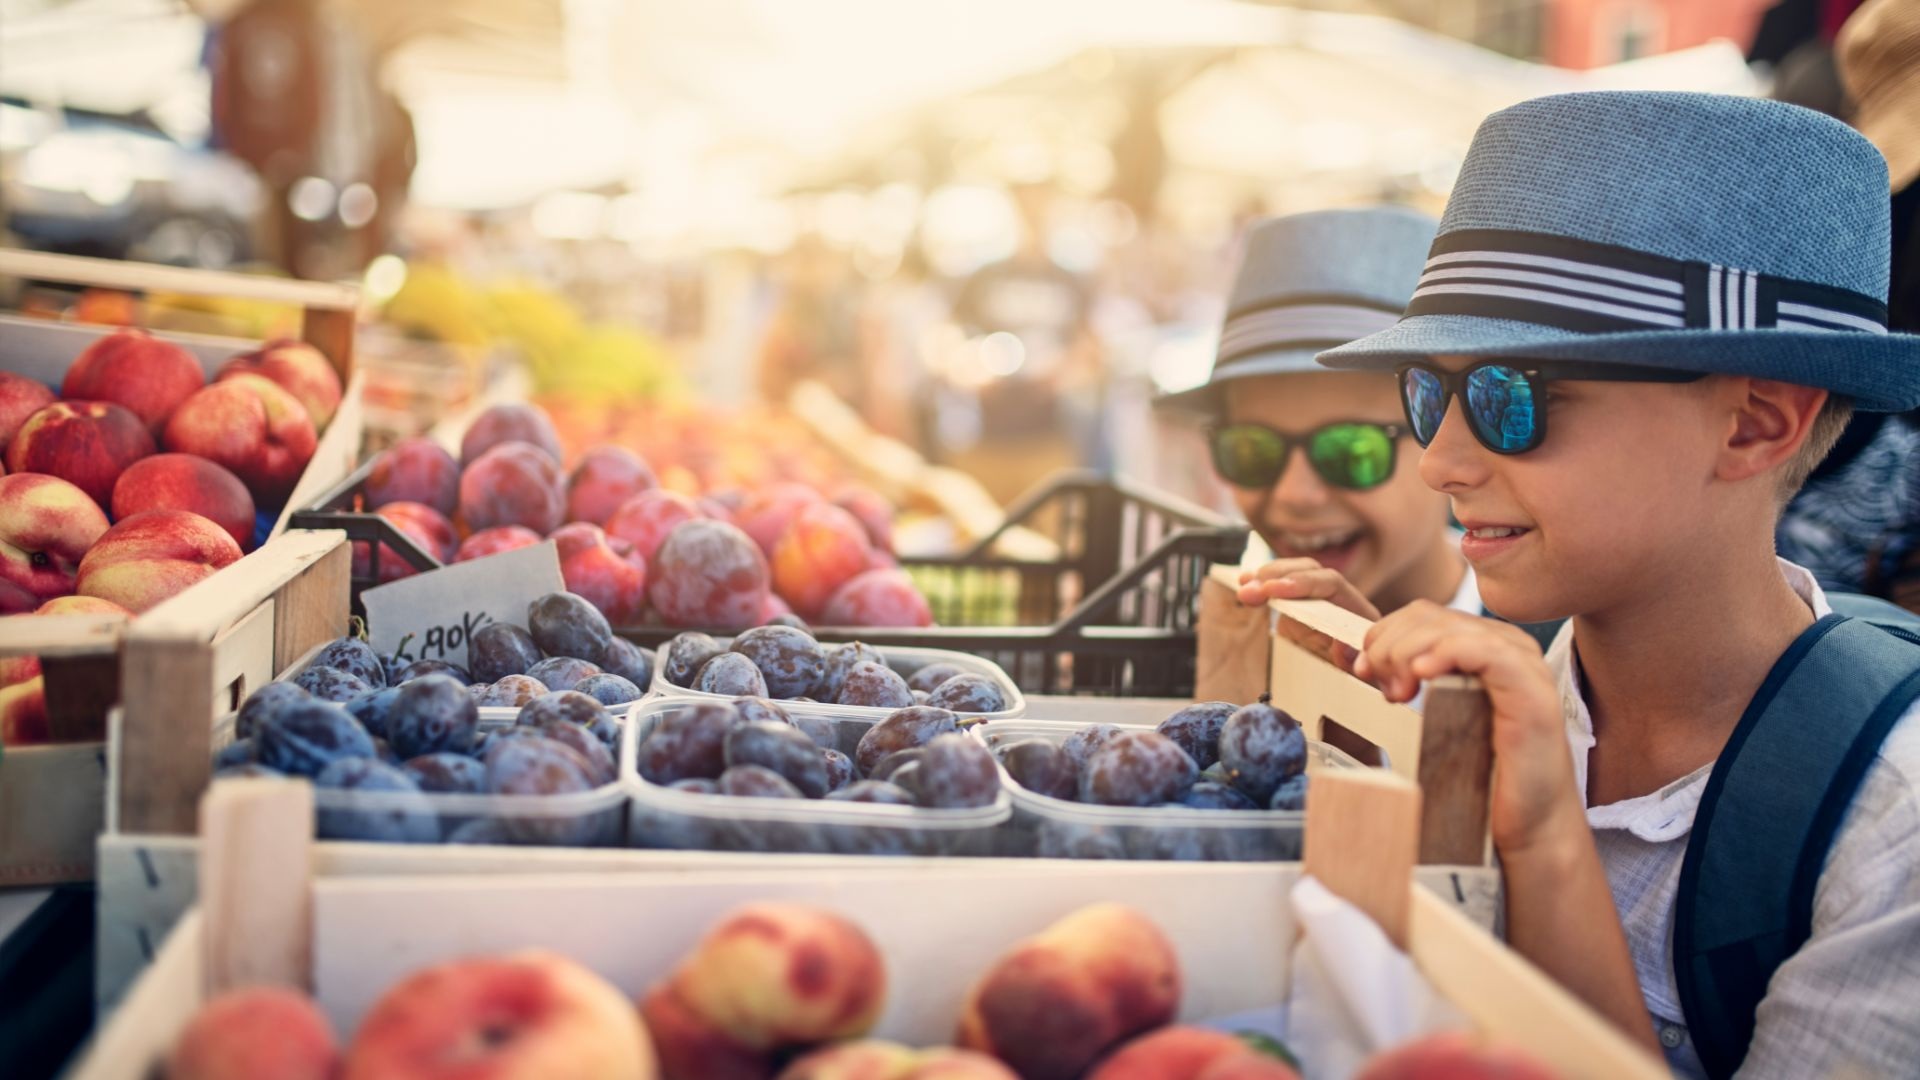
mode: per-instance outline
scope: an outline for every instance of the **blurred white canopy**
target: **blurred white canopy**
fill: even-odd
[[[1296,172],[1445,169],[1485,112],[1536,94],[1601,85],[1753,92],[1751,77],[1732,46],[1710,46],[1583,74],[1526,64],[1386,20],[1212,0],[329,0],[330,9],[386,54],[385,77],[414,112],[421,154],[414,192],[422,203],[458,207],[512,205],[558,188],[629,186],[671,206],[679,195],[776,191],[851,154],[869,154],[934,119],[948,132],[977,128],[1022,138],[1021,124],[1062,123],[1084,140],[1109,140],[1123,120],[1126,85],[1103,81],[1089,51],[1151,65],[1160,56],[1189,65],[1158,117],[1169,157],[1184,167],[1283,179]],[[243,0],[0,0],[0,91],[110,110],[166,103],[183,110],[206,95],[193,72],[202,48],[200,16],[219,20]]]

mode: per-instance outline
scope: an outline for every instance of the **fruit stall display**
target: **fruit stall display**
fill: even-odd
[[[184,590],[212,578],[243,616],[304,569],[316,550],[311,539],[282,545],[287,507],[350,469],[360,440],[357,383],[341,378],[351,370],[352,289],[0,250],[0,276],[113,288],[243,295],[274,301],[296,312],[306,341],[257,341],[145,332],[0,314],[0,348],[8,357],[0,379],[0,537],[17,556],[0,564],[0,800],[0,880],[22,884],[89,877],[103,805],[107,713],[124,697],[133,710],[165,710],[176,704],[207,705],[198,691],[133,694],[126,685],[147,674],[122,663],[128,642],[147,635],[168,636],[193,620],[153,616]],[[203,649],[231,623],[212,622],[193,628]]]
[[[303,528],[344,528],[356,542],[356,586],[369,587],[449,563],[554,539],[567,588],[594,601],[625,637],[653,646],[688,628],[723,634],[775,622],[818,625],[823,640],[966,652],[995,662],[1027,692],[1182,696],[1193,690],[1193,599],[1209,565],[1238,557],[1246,534],[1205,511],[1117,481],[1071,473],[1019,502],[996,529],[956,557],[896,557],[891,549],[892,510],[874,491],[857,487],[829,493],[792,480],[752,489],[674,490],[648,460],[623,445],[596,445],[581,452],[567,473],[556,425],[534,405],[510,404],[486,409],[462,433],[458,457],[432,438],[407,439],[377,455],[294,519]],[[1047,559],[1014,558],[996,553],[1003,538],[1053,533]]]
[[[1402,954],[1428,989],[1459,1012],[1450,1032],[1413,1030],[1375,1052],[1356,1074],[1376,1080],[1415,1075],[1638,1078],[1665,1075],[1661,1065],[1413,877],[1420,792],[1396,776],[1360,771],[1327,775],[1316,789],[1302,862],[1176,868],[1142,863],[923,863],[891,871],[770,873],[760,856],[721,856],[675,873],[492,876],[314,876],[311,787],[279,781],[223,781],[206,796],[200,904],[182,920],[73,1074],[79,1080],[131,1080],[164,1065],[175,1080],[265,1076],[362,1078],[416,1075],[421,1061],[457,1062],[462,1075],[703,1080],[719,1078],[936,1077],[1124,1080],[1314,1076],[1315,1033],[1285,1025],[1303,953],[1296,889],[1314,883],[1371,921],[1370,934],[1342,939],[1363,964]],[[1340,995],[1337,983],[1308,983],[1306,993]]]

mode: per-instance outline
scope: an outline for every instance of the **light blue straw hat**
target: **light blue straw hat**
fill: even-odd
[[[1843,124],[1808,109],[1762,100],[1684,93],[1594,92],[1538,98],[1488,116],[1476,134],[1404,318],[1390,328],[1319,355],[1330,368],[1378,370],[1437,355],[1591,361],[1762,377],[1831,390],[1868,411],[1901,411],[1920,405],[1920,338],[1887,331],[1890,228],[1887,166],[1873,145]]]
[[[1412,293],[1437,227],[1433,217],[1408,208],[1384,206],[1311,212],[1260,221],[1249,230],[1244,254],[1237,270],[1212,370],[1205,384],[1157,399],[1156,405],[1212,414],[1221,410],[1221,385],[1247,377],[1323,371],[1314,358],[1319,351],[1392,326]]]

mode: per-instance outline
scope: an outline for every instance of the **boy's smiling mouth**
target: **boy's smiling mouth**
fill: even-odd
[[[1310,531],[1278,530],[1271,536],[1276,545],[1275,556],[1280,557],[1301,557],[1314,559],[1323,566],[1344,572],[1350,564],[1366,531],[1362,527]]]
[[[1465,533],[1461,541],[1461,554],[1471,562],[1478,563],[1504,553],[1523,541],[1533,532],[1531,528],[1517,525],[1479,521],[1461,521]]]

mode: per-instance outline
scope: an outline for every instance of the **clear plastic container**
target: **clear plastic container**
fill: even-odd
[[[621,777],[630,797],[629,845],[661,849],[878,855],[998,855],[998,832],[1014,813],[1009,793],[1003,789],[990,807],[947,810],[829,800],[752,798],[675,791],[646,781],[637,771],[638,747],[663,717],[702,704],[686,698],[653,697],[642,702],[629,717],[620,752]],[[821,712],[835,723],[838,749],[852,757],[861,737],[878,720],[850,715],[851,709]]]
[[[1305,815],[1302,811],[1233,810],[1163,807],[1120,807],[1080,803],[1039,794],[1022,787],[1001,767],[1002,782],[1013,803],[1013,818],[1002,831],[1002,855],[1054,858],[1204,861],[1295,861],[1300,859]],[[1087,725],[1027,718],[993,721],[969,729],[990,747],[1029,738],[1042,738],[1057,745]],[[1309,742],[1309,769],[1361,767],[1352,757],[1324,743]],[[1151,725],[1118,724],[1122,731],[1152,731]]]
[[[991,713],[963,714],[970,718],[1003,719],[1023,716],[1027,705],[1026,697],[1003,669],[991,661],[970,654],[940,649],[890,646],[880,650],[889,667],[908,679],[923,667],[936,663],[949,663],[966,673],[985,675],[994,680],[1001,690],[1007,707]],[[866,719],[873,723],[885,719],[895,709],[780,700],[780,705],[790,713]],[[654,695],[668,699],[719,701],[732,700],[732,696],[707,693],[679,686],[669,681],[665,675],[666,645],[657,650],[652,690]],[[731,646],[732,638],[715,638],[724,649]],[[822,643],[829,649],[839,643]]]
[[[316,834],[319,839],[407,843],[454,843],[575,847],[614,847],[625,843],[627,788],[617,779],[590,791],[551,795],[505,795],[356,791],[315,786]],[[216,750],[233,741],[233,716],[228,716],[216,728],[213,744]],[[482,719],[483,733],[513,727],[511,719],[504,723]],[[630,722],[620,717],[623,736]]]
[[[483,726],[489,723],[502,726],[509,726],[516,722],[521,708],[513,706],[479,706],[479,713]],[[657,650],[645,647],[645,652],[656,661],[655,674],[655,683],[640,687],[641,697],[632,702],[607,706],[608,711],[618,718],[625,716],[632,707],[652,694],[652,686],[657,684],[658,677],[657,660]],[[286,670],[280,678],[290,681],[303,671],[317,654],[331,642],[324,642],[311,648]]]

